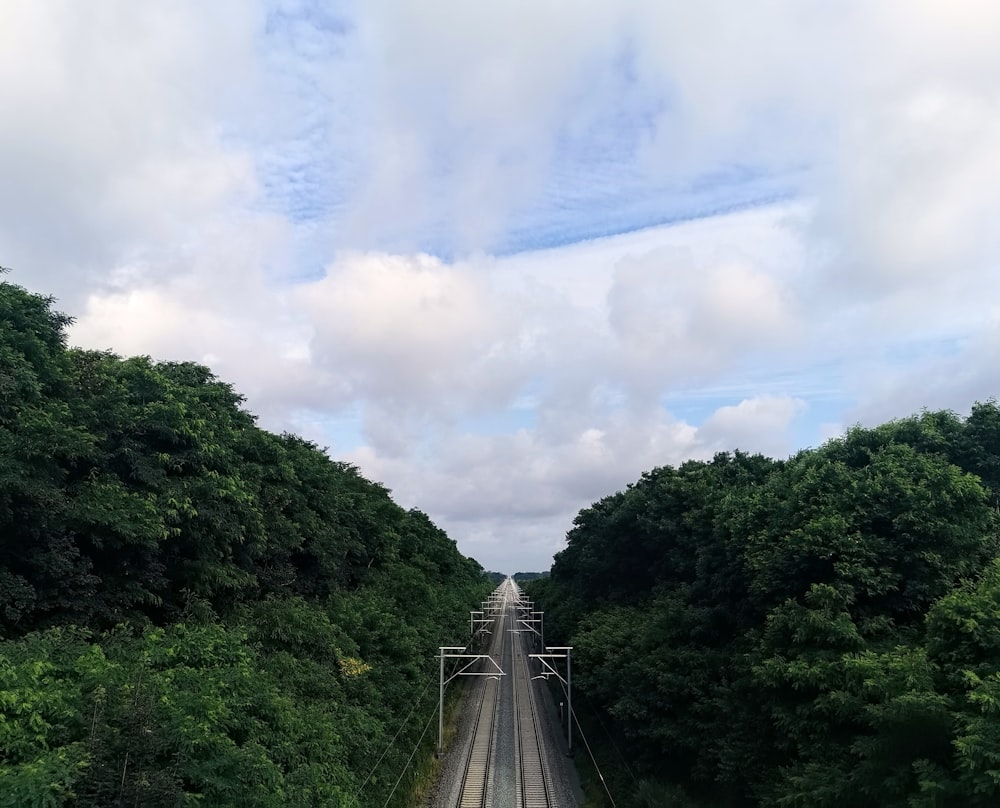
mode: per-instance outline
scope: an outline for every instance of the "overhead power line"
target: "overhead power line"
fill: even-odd
[[[570,717],[575,722],[577,729],[580,734],[589,757],[599,778],[603,788],[613,808],[617,808],[616,803],[607,785],[606,781],[594,756],[588,741],[584,733],[574,709],[570,709]],[[565,686],[560,681],[560,686],[564,694],[568,697]]]
[[[362,784],[354,794],[349,805],[358,806],[358,799],[376,771],[392,748],[407,724],[420,705],[424,697],[437,677],[436,676],[429,679],[427,684],[414,703],[410,711],[397,730],[395,734],[370,771]],[[413,753],[410,757],[388,798],[391,799],[392,795],[412,761]],[[428,721],[432,719],[437,712],[437,707],[435,707]],[[466,651],[472,643],[471,638],[465,647]],[[457,661],[453,667],[453,673],[458,664]],[[419,746],[419,740],[414,753]],[[420,741],[424,736],[422,732]]]
[[[383,808],[388,806],[396,790],[410,766],[415,755],[422,743],[428,729],[437,712],[437,707],[435,707],[424,726],[423,730],[414,747],[404,767],[385,802]]]

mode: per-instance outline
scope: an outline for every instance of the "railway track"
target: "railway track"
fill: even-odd
[[[488,790],[493,754],[499,683],[498,679],[488,679],[485,684],[482,700],[479,709],[479,713],[467,762],[459,804],[460,808],[487,808]]]
[[[555,808],[555,791],[547,762],[545,744],[526,652],[521,633],[506,631],[507,625],[517,626],[516,621],[507,617],[518,591],[512,587],[504,595],[503,603],[495,623],[489,653],[496,660],[500,660],[504,641],[509,633],[511,645],[510,669],[506,678],[511,682],[511,700],[502,694],[503,679],[490,677],[485,680],[464,772],[457,808],[494,808],[495,798],[506,804],[494,786],[500,720],[501,702],[505,703],[504,710],[513,708],[514,788],[505,790],[507,800],[514,796],[516,808]],[[510,768],[499,771],[501,777],[510,777]]]
[[[511,773],[509,767],[498,772],[496,763],[501,704],[504,710],[513,708],[514,788],[501,789],[518,808],[555,808],[555,791],[547,763],[544,739],[522,635],[516,631],[506,632],[508,622],[515,627],[517,622],[508,618],[508,610],[512,610],[516,589],[505,593],[500,613],[495,621],[489,654],[496,660],[501,660],[502,644],[509,633],[511,651],[509,677],[511,690],[509,698],[502,694],[503,681],[498,678],[489,678],[484,682],[457,808],[493,808],[496,800],[506,803],[494,785],[496,776],[509,777]]]
[[[516,805],[520,808],[551,808],[554,804],[554,789],[546,759],[545,745],[535,699],[527,656],[523,648],[524,643],[519,634],[514,634],[513,667],[512,683],[514,690],[515,728],[515,757],[517,765],[516,792]]]
[[[464,774],[458,806],[462,808],[489,808],[489,793],[494,756],[496,729],[501,682],[499,677],[490,677],[485,680]],[[505,631],[507,595],[494,625],[489,654],[495,660],[500,658]]]

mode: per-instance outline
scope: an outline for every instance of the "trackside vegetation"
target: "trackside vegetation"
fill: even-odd
[[[974,405],[966,419],[949,412],[927,412],[872,428],[852,428],[842,437],[782,461],[738,452],[648,472],[625,490],[604,498],[579,514],[548,578],[530,583],[529,592],[546,612],[547,638],[574,646],[574,698],[619,806],[930,808],[943,805],[973,808],[1000,805],[1000,546],[997,529],[1000,500],[1000,408],[991,401]]]
[[[436,704],[436,647],[464,636],[468,612],[491,588],[479,567],[421,512],[398,507],[385,489],[296,436],[262,431],[233,389],[197,363],[161,363],[66,347],[68,318],[54,310],[51,300],[0,282],[0,808],[67,806],[382,806],[395,786],[394,805],[407,805],[409,780],[400,774]]]

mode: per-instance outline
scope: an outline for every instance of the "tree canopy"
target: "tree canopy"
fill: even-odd
[[[738,452],[650,471],[629,487],[581,510],[548,578],[531,583],[528,590],[545,609],[548,635],[574,647],[574,682],[586,715],[608,749],[621,749],[629,766],[616,766],[618,787],[629,805],[816,807],[827,806],[992,806],[1000,802],[1000,737],[995,716],[1000,697],[1000,567],[997,525],[1000,488],[1000,408],[991,401],[974,405],[967,419],[950,412],[927,412],[870,429],[855,427],[840,438],[782,461]]]
[[[383,805],[435,701],[424,696],[434,675],[433,649],[462,635],[468,609],[490,589],[481,569],[420,511],[401,509],[384,488],[300,438],[260,430],[237,393],[203,366],[68,348],[67,317],[54,310],[52,300],[0,282],[0,806],[347,805]],[[385,749],[390,751],[362,791],[365,778]],[[399,727],[413,706],[419,717]]]

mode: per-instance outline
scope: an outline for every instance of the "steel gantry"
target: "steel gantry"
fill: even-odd
[[[474,610],[470,612],[470,636],[473,643],[480,634],[488,634],[492,633],[489,627],[495,620],[495,616],[484,616],[487,614],[482,610]]]
[[[572,756],[572,681],[571,658],[572,647],[558,646],[545,648],[547,653],[529,654],[529,658],[539,659],[542,666],[542,672],[539,678],[547,679],[553,675],[566,686],[567,698],[567,753]],[[566,659],[566,676],[564,679],[559,672],[548,660],[557,660]]]
[[[517,624],[532,631],[534,635],[533,639],[536,647],[540,648],[544,648],[544,611],[536,611],[532,601],[519,595],[515,604],[518,611],[517,618]]]
[[[544,612],[527,611],[517,616],[517,624],[532,632],[534,636],[533,640],[536,647],[544,648]]]
[[[498,663],[488,654],[471,654],[465,653],[465,647],[451,646],[440,646],[439,651],[440,666],[439,689],[439,731],[437,749],[437,757],[441,757],[443,753],[443,696],[445,686],[459,676],[492,676],[497,678],[506,675]],[[445,659],[465,659],[469,661],[446,679],[444,669]],[[495,667],[495,671],[478,672],[468,670],[476,661],[486,659]]]

